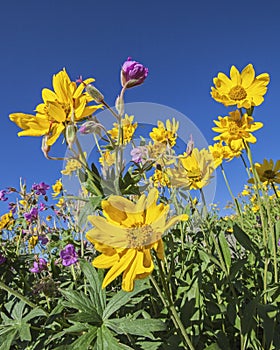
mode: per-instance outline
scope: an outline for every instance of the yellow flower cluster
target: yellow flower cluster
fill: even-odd
[[[179,122],[177,122],[173,117],[172,122],[168,119],[166,122],[166,126],[162,121],[158,121],[157,126],[158,127],[153,128],[151,133],[150,134],[151,139],[156,143],[160,143],[171,146],[172,148],[176,143],[177,135],[177,131],[179,127]]]
[[[81,156],[80,155],[79,160],[75,159],[71,159],[67,160],[67,162],[64,170],[63,170],[60,172],[64,175],[71,175],[79,169],[83,168],[82,167],[82,161],[83,157]],[[84,153],[84,157],[85,159],[87,155],[85,151]]]
[[[1,216],[0,221],[0,231],[6,228],[8,228],[12,225],[14,221],[12,212],[8,212],[10,213],[5,213],[5,214]]]
[[[117,142],[121,143],[119,144],[124,145],[128,143],[132,140],[134,133],[137,127],[137,123],[133,124],[134,116],[129,116],[126,114],[124,118],[122,118],[121,122],[120,135],[119,132],[119,125],[118,123],[114,123],[114,128],[108,131],[108,134],[110,134],[112,139]]]

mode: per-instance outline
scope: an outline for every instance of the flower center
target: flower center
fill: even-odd
[[[273,170],[269,169],[269,170],[264,171],[264,177],[268,179],[273,179],[275,176],[275,172]]]
[[[246,98],[247,96],[247,94],[245,90],[242,86],[238,85],[231,89],[229,93],[229,97],[233,100],[242,100]]]
[[[131,248],[141,248],[150,244],[160,239],[160,235],[158,238],[158,234],[156,234],[151,226],[152,225],[145,225],[143,226],[138,226],[127,229],[127,235],[128,247]]]

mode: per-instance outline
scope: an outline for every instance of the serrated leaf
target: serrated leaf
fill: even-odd
[[[108,328],[104,325],[102,325],[102,327],[98,329],[97,334],[97,338],[94,349],[99,350],[108,350],[108,349],[112,350],[116,350],[133,349],[129,347],[119,343],[118,341],[113,335]]]
[[[0,339],[1,341],[0,350],[9,350],[13,341],[15,338],[17,334],[17,331],[15,330],[10,330],[9,332],[4,335],[6,336],[1,336]]]
[[[154,339],[152,332],[162,331],[166,330],[166,326],[161,320],[153,319],[129,319],[124,317],[124,318],[109,319],[105,323],[107,327],[112,329],[116,331],[117,333],[122,334],[130,334],[147,337],[151,339]]]
[[[228,274],[229,273],[231,264],[231,253],[229,248],[228,243],[223,233],[221,233],[218,238],[220,247],[222,252],[224,262],[227,269]]]
[[[36,317],[45,316],[47,316],[47,313],[43,310],[39,308],[35,308],[37,309],[32,309],[31,311],[27,312],[29,313],[22,319],[26,322]]]
[[[134,290],[131,292],[125,292],[122,290],[113,296],[107,305],[103,313],[103,320],[108,319],[111,315],[129,302],[134,296],[143,291],[149,288],[145,281],[141,280],[137,280],[139,281],[136,281]]]
[[[22,323],[19,329],[19,336],[21,341],[31,341],[32,337],[31,339],[30,326],[29,324],[24,322],[25,323]]]
[[[79,337],[78,339],[71,344],[71,349],[74,350],[88,349],[90,345],[93,345],[93,343],[97,335],[97,328],[95,327],[90,327],[86,333],[80,336]]]
[[[136,344],[141,346],[141,349],[146,350],[155,350],[160,349],[160,347],[163,343],[158,341],[154,342],[147,341],[145,342],[137,342]]]

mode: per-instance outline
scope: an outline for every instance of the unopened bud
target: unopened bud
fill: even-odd
[[[138,62],[134,61],[132,61],[131,57],[128,57],[127,61],[125,61],[122,67],[121,72],[121,83],[123,87],[130,88],[142,84],[146,78],[148,74],[148,69]]]
[[[87,93],[98,103],[100,103],[104,100],[104,96],[97,88],[96,89],[93,85],[89,84],[85,87]]]
[[[121,118],[124,113],[124,101],[122,96],[118,96],[115,102],[115,107],[118,112],[118,113]]]
[[[41,149],[44,155],[48,160],[48,157],[49,159],[48,154],[51,148],[47,143],[48,139],[48,135],[44,135],[46,136],[43,136],[42,140],[42,144]]]
[[[65,135],[67,143],[70,149],[71,149],[75,140],[76,136],[76,132],[77,130],[75,125],[74,124],[70,124],[66,126],[66,131]]]
[[[83,134],[89,134],[93,133],[99,135],[101,138],[101,130],[104,128],[103,125],[98,122],[98,120],[93,118],[95,120],[92,120],[88,121],[81,125],[81,126],[79,129],[80,133]]]
[[[186,153],[188,156],[192,154],[192,151],[194,147],[194,141],[192,137],[192,135],[190,135],[190,140],[188,142],[187,146]]]

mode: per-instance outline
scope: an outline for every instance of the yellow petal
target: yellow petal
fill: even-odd
[[[100,255],[93,260],[92,265],[97,268],[107,269],[112,267],[114,264],[118,262],[119,258],[118,254],[114,254],[113,256],[110,256],[103,254],[101,255]]]

